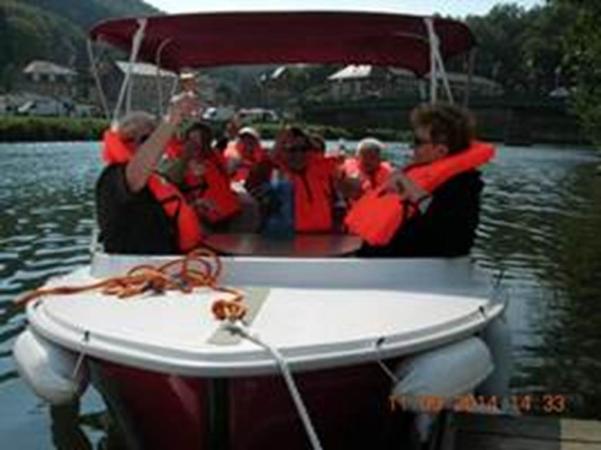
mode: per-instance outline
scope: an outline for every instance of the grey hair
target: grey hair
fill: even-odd
[[[368,137],[361,140],[357,145],[356,154],[358,155],[362,149],[366,149],[376,151],[379,155],[384,151],[385,147],[384,143],[377,139],[372,137]]]
[[[143,123],[149,123],[156,124],[156,118],[153,114],[143,111],[131,111],[120,118],[113,128],[117,131],[133,126]]]

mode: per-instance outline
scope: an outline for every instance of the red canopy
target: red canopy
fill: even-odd
[[[323,63],[366,64],[404,67],[421,76],[430,70],[430,54],[427,29],[423,17],[383,13],[337,12],[254,12],[250,13],[204,13],[149,17],[138,60],[155,63],[158,48],[165,42],[161,55],[161,67],[177,71],[185,67],[192,68],[223,65],[287,63]],[[475,39],[466,25],[453,20],[434,18],[434,28],[440,40],[441,55],[443,59],[465,52],[475,45]],[[102,21],[90,31],[92,40],[105,42],[125,51],[130,51],[134,34],[138,27],[137,18]]]

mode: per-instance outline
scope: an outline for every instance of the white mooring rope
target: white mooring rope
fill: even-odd
[[[322,447],[313,425],[307,409],[298,390],[293,378],[287,362],[278,350],[262,340],[255,334],[251,334],[249,329],[240,321],[231,322],[225,320],[224,325],[227,330],[240,336],[247,339],[252,342],[268,351],[276,361],[281,371],[304,427],[312,446],[313,450],[322,450]]]

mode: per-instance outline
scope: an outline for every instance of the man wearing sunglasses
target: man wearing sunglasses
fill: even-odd
[[[366,245],[361,252],[367,256],[390,257],[410,256],[433,257],[452,257],[468,254],[473,244],[480,211],[480,195],[483,185],[477,166],[481,164],[464,164],[465,168],[456,171],[431,191],[425,189],[410,176],[412,170],[420,168],[440,167],[440,162],[450,161],[454,155],[469,155],[474,142],[474,122],[471,114],[461,108],[444,104],[425,104],[419,106],[412,111],[410,119],[414,134],[412,160],[408,166],[394,172],[387,183],[387,191],[397,192],[411,210],[415,212],[401,226],[387,245],[378,247]]]
[[[265,232],[269,233],[272,228],[281,234],[286,227],[288,233],[322,233],[332,232],[335,227],[333,213],[333,207],[335,198],[334,183],[335,166],[330,163],[314,149],[310,136],[298,127],[286,127],[278,133],[269,170],[264,173],[271,178],[262,177],[263,185],[258,182],[247,183],[247,188],[251,194],[258,198],[261,205]],[[257,186],[266,186],[267,190],[257,189]],[[251,176],[249,181],[255,177]]]

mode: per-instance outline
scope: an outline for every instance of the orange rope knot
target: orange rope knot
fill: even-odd
[[[218,286],[218,281],[223,269],[222,263],[218,255],[207,249],[198,249],[188,253],[185,257],[168,262],[158,267],[147,265],[140,265],[129,270],[125,276],[112,277],[92,284],[79,286],[60,286],[48,288],[39,288],[29,292],[14,301],[17,306],[23,306],[35,299],[47,295],[65,295],[100,289],[102,294],[125,299],[150,291],[157,293],[163,293],[169,290],[174,290],[184,293],[191,293],[195,288],[207,287],[216,291],[233,294],[233,298],[229,300],[217,300],[212,307],[213,314],[220,320],[229,319],[241,319],[246,313],[247,308],[242,303],[244,297],[242,293],[230,288]]]
[[[247,306],[239,301],[234,300],[218,299],[213,304],[211,309],[216,319],[221,321],[225,320],[234,321],[243,319],[247,312]]]

